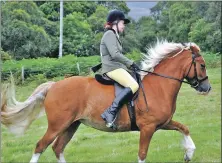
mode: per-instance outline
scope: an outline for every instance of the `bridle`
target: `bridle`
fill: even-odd
[[[198,87],[201,83],[207,79],[208,79],[208,76],[207,76],[202,79],[198,79],[196,66],[196,62],[195,60],[196,58],[202,56],[198,54],[199,55],[195,55],[192,51],[192,61],[187,74],[183,79],[180,79],[173,77],[161,74],[149,71],[139,69],[141,70],[138,70],[144,72],[154,75],[159,76],[161,77],[170,79],[178,81],[182,83],[185,83],[191,85],[192,88],[194,88]],[[194,66],[194,76],[193,78],[189,78],[188,76],[191,70],[193,64]],[[186,82],[184,79],[184,78],[187,80]]]
[[[200,57],[200,55],[196,55],[192,53],[192,62],[190,66],[189,70],[186,76],[185,75],[185,79],[189,82],[186,82],[191,85],[191,87],[195,88],[199,86],[201,83],[207,79],[208,79],[208,76],[204,77],[204,78],[199,80],[197,75],[197,71],[196,66],[195,58]],[[188,76],[190,72],[192,65],[194,65],[194,76],[193,78],[189,78]]]
[[[197,74],[196,63],[195,59],[201,56],[202,55],[197,54],[196,56],[192,50],[191,49],[192,55],[192,61],[189,68],[187,75],[181,79],[176,78],[174,77],[161,74],[149,71],[138,69],[140,70],[135,70],[133,71],[137,73],[139,71],[145,72],[150,74],[158,76],[169,79],[175,80],[181,82],[179,83],[184,83],[188,84],[193,88],[197,88],[201,83],[207,79],[208,79],[208,76],[204,77],[204,78],[199,80]],[[148,105],[145,94],[144,88],[140,77],[138,78],[139,80],[139,84],[142,90],[144,99],[146,104],[146,109],[148,113]],[[189,78],[188,76],[191,70],[193,64],[194,66],[194,76],[193,78]],[[177,55],[183,51],[183,48],[179,53],[175,54]],[[187,80],[186,82],[184,79],[184,78]]]

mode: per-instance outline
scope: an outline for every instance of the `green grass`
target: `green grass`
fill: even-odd
[[[183,84],[178,97],[176,114],[175,112],[173,119],[182,123],[188,126],[190,130],[191,136],[197,148],[193,158],[192,162],[221,162],[221,68],[208,69],[209,78],[212,86],[212,92],[207,96],[197,95],[195,91],[187,85]],[[139,136],[139,132],[113,133],[109,133],[103,132],[81,125],[76,134],[67,146],[65,150],[65,157],[68,163],[69,162],[137,162]],[[2,126],[2,151],[1,162],[29,162],[36,144],[39,139],[43,136],[47,128],[47,124],[46,117],[42,117],[34,122],[27,131],[25,135],[21,137],[17,137],[8,132],[4,126]],[[184,152],[182,148],[181,143],[183,137],[178,131],[166,131],[160,130],[155,133],[150,144],[149,153],[147,158],[147,162],[183,162],[183,158]],[[17,99],[22,101],[27,98],[38,84],[32,82],[31,84],[16,88]],[[56,158],[52,150],[50,145],[47,149],[41,156],[39,162],[57,162]]]

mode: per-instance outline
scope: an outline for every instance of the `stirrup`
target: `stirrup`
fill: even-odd
[[[110,128],[114,127],[114,123],[117,117],[117,115],[116,115],[113,121],[109,123],[106,123],[106,127]]]

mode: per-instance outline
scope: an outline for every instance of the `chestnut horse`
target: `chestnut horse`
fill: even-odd
[[[33,155],[30,162],[37,162],[42,152],[54,141],[52,148],[59,162],[66,162],[63,153],[64,149],[77,130],[81,123],[99,130],[109,132],[118,132],[131,131],[131,124],[126,105],[121,109],[116,120],[117,130],[107,128],[104,121],[100,116],[104,111],[112,102],[114,98],[114,86],[110,85],[109,86],[100,84],[92,77],[73,76],[57,82],[48,82],[40,85],[25,102],[17,102],[14,96],[14,87],[9,87],[2,93],[1,120],[4,125],[11,131],[18,134],[22,133],[26,130],[33,120],[39,117],[42,112],[42,108],[45,110],[48,122],[48,127],[46,132],[42,139],[38,141]],[[145,162],[146,157],[148,152],[148,148],[152,137],[156,130],[160,129],[169,130],[176,130],[180,132],[184,135],[184,145],[186,152],[184,157],[185,161],[191,160],[195,149],[195,145],[190,136],[188,128],[184,125],[171,119],[176,109],[176,104],[177,96],[182,84],[186,78],[188,84],[201,94],[208,94],[211,88],[207,76],[204,58],[200,55],[200,49],[195,43],[183,44],[164,41],[158,41],[155,46],[150,48],[144,56],[140,73],[145,92],[146,98],[148,102],[148,112],[146,109],[146,104],[141,89],[138,99],[135,101],[136,105],[135,111],[136,119],[136,123],[139,129],[140,134],[140,138],[138,156],[138,162]]]

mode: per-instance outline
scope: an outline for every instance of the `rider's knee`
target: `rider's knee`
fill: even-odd
[[[139,88],[139,86],[137,82],[133,82],[135,83],[130,84],[130,86],[129,86],[134,94]]]

